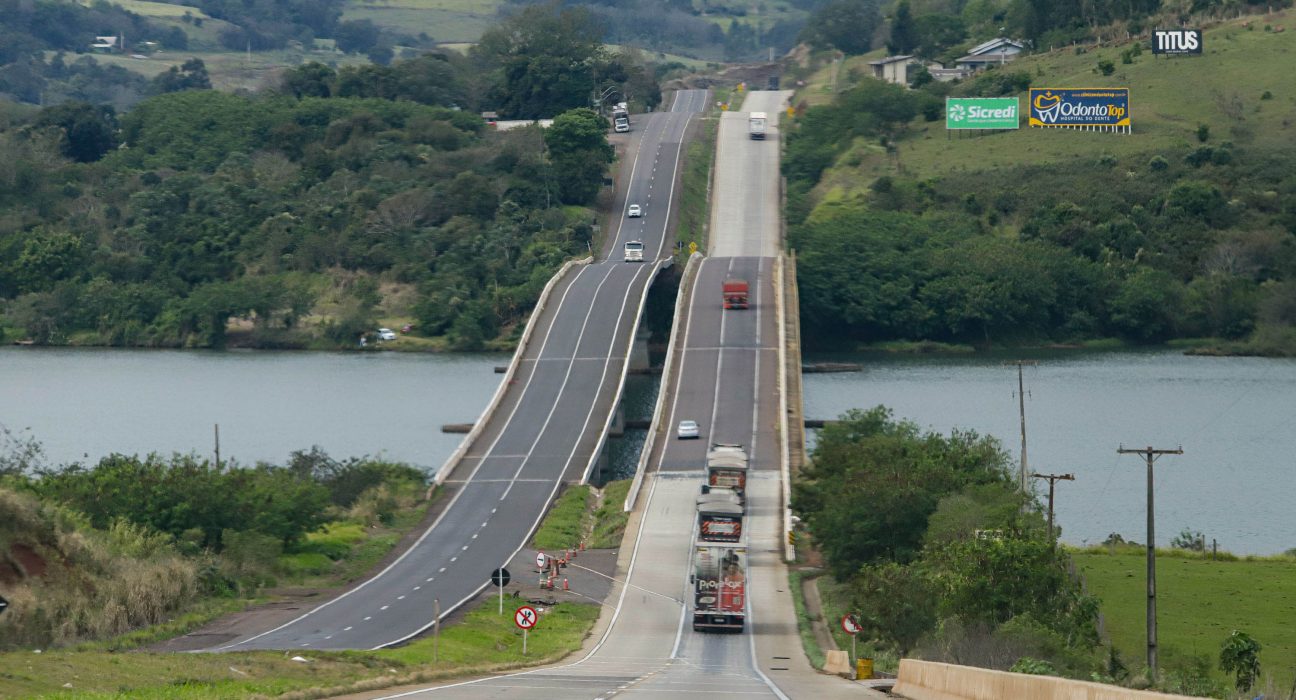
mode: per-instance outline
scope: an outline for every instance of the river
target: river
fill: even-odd
[[[1040,362],[1025,368],[1028,467],[1041,473],[1075,473],[1075,482],[1058,481],[1055,512],[1064,542],[1096,544],[1113,532],[1146,543],[1146,462],[1138,455],[1118,455],[1117,448],[1183,449],[1184,454],[1163,456],[1155,463],[1157,544],[1164,546],[1184,528],[1201,531],[1221,548],[1240,554],[1275,554],[1296,546],[1296,530],[1291,512],[1296,477],[1296,359],[1195,357],[1168,350],[1137,352],[1050,351],[1015,355],[981,354],[965,357],[842,355],[806,357],[807,361],[851,361],[863,363],[863,372],[804,375],[805,416],[832,419],[848,409],[887,405],[898,416],[943,433],[957,426],[997,437],[1017,460],[1020,448],[1016,367],[1004,364],[1019,357]]]
[[[291,452],[317,445],[336,458],[370,455],[406,462],[433,472],[453,452],[463,435],[441,433],[442,423],[473,423],[488,403],[501,378],[492,367],[508,363],[508,355],[399,353],[395,352],[340,353],[22,348],[0,348],[0,423],[19,435],[40,441],[50,465],[96,461],[107,454],[190,453],[212,456],[215,424],[219,424],[222,461],[285,463]]]

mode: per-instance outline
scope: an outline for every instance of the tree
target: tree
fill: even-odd
[[[849,55],[866,54],[872,47],[871,38],[882,20],[875,0],[833,0],[820,8],[810,17],[802,34],[802,39],[819,48],[832,48]]]
[[[65,156],[82,163],[97,161],[118,144],[116,133],[117,123],[115,110],[110,106],[71,102],[43,109],[33,125],[39,128],[50,127],[57,130],[60,138],[60,149]]]
[[[916,645],[919,640],[933,628],[937,620],[936,587],[922,568],[917,566],[902,566],[893,562],[866,566],[852,579],[850,587],[852,608],[859,611],[856,616],[864,632],[873,638],[887,641],[894,644],[901,655],[907,655]]]
[[[281,90],[298,98],[309,97],[329,97],[332,93],[332,86],[337,76],[337,72],[333,68],[316,61],[312,61],[286,70],[282,78]]]
[[[896,8],[895,13],[892,19],[889,37],[887,44],[888,52],[893,55],[906,55],[914,53],[919,44],[919,38],[908,0],[900,0]]]
[[[483,34],[471,54],[495,72],[496,83],[493,96],[501,114],[519,118],[543,118],[588,105],[597,69],[606,59],[602,41],[603,33],[587,9],[579,7],[562,7],[557,3],[529,5]]]
[[[1234,675],[1237,689],[1241,692],[1249,692],[1260,673],[1259,653],[1262,645],[1244,632],[1234,630],[1224,642],[1220,654],[1220,667],[1225,673]]]
[[[364,19],[360,20],[348,20],[339,22],[334,33],[334,38],[338,49],[346,53],[366,53],[378,45],[380,37],[380,30],[371,20]]]
[[[545,141],[557,180],[560,201],[570,204],[589,204],[601,187],[606,166],[614,160],[614,151],[606,138],[607,122],[593,110],[581,108],[561,113],[544,133]]]
[[[151,85],[151,91],[155,94],[161,94],[186,90],[206,90],[212,87],[209,75],[202,60],[197,58],[191,58],[179,67],[174,66],[154,78]]]

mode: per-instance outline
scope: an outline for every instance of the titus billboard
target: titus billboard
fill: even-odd
[[[1018,97],[1010,98],[947,98],[946,129],[1019,129],[1019,106]]]
[[[1152,53],[1157,54],[1202,54],[1202,34],[1200,30],[1190,29],[1182,30],[1154,30],[1152,37]]]
[[[1031,127],[1052,127],[1077,128],[1098,127],[1123,130],[1130,126],[1129,93],[1128,88],[1092,88],[1080,89],[1030,88],[1029,93],[1029,109],[1028,122]]]

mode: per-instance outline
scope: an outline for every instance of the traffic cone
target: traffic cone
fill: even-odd
[[[570,590],[568,580],[565,576],[563,582],[563,589],[564,591],[568,591]]]

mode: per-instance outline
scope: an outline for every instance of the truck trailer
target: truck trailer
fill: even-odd
[[[745,506],[745,490],[747,474],[749,465],[748,456],[743,446],[736,444],[714,443],[706,456],[706,475],[702,490],[705,495],[715,489],[731,489]]]
[[[736,493],[729,489],[713,489],[708,493],[697,496],[697,514],[698,522],[697,541],[702,542],[737,543],[742,541],[743,529],[744,506]]]
[[[749,287],[747,280],[731,278],[725,280],[722,285],[723,303],[723,309],[748,309]]]
[[[694,545],[693,570],[690,579],[693,586],[693,630],[700,631],[743,632],[745,625],[745,603],[747,564],[747,554],[746,547],[734,544],[710,543],[699,541]]]
[[[751,139],[761,140],[765,139],[767,115],[763,112],[753,112],[749,114],[749,134]]]
[[[613,108],[611,116],[615,133],[621,133],[630,131],[630,122],[627,103],[623,102],[618,104]]]

